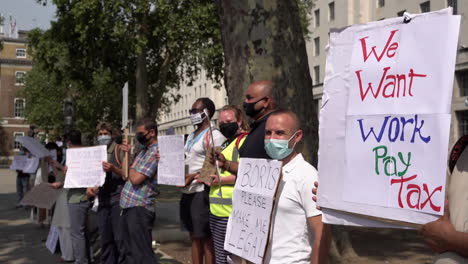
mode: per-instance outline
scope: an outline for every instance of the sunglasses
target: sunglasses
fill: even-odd
[[[189,114],[195,114],[201,112],[203,112],[203,109],[191,108],[193,109],[189,109]]]

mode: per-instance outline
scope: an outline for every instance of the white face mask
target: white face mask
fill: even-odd
[[[203,121],[206,117],[204,114],[202,117],[202,113],[198,113],[194,114],[191,114],[190,117],[191,121],[193,125],[197,125],[203,122]]]
[[[99,145],[108,145],[111,141],[112,139],[110,135],[100,135],[102,136],[98,136],[97,139]]]

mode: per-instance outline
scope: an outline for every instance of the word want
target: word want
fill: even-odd
[[[405,182],[406,184],[406,203],[409,208],[421,210],[424,209],[427,204],[431,207],[433,211],[440,212],[441,210],[441,206],[435,206],[431,199],[433,195],[437,192],[442,192],[442,186],[436,187],[431,193],[426,183],[424,183],[422,189],[426,196],[424,201],[421,200],[423,194],[419,185],[415,184],[410,184],[409,182],[417,178],[417,174],[412,176],[407,178],[402,177],[397,179],[391,179],[390,185],[396,184],[400,184],[398,196],[398,203],[400,208],[404,208],[403,200],[403,193]]]
[[[413,89],[413,82],[415,77],[424,78],[428,76],[424,74],[418,74],[411,68],[407,74],[390,74],[389,71],[392,67],[388,66],[383,68],[383,72],[379,84],[377,88],[373,88],[373,82],[368,82],[366,90],[364,87],[361,75],[362,70],[355,71],[359,84],[361,100],[364,101],[369,93],[369,91],[376,100],[380,95],[384,98],[396,98],[409,96],[413,97],[412,87]],[[378,56],[375,45],[368,51],[366,40],[368,37],[361,38],[360,42],[362,50],[364,64],[373,55],[378,62],[380,62],[384,56],[390,58],[394,57],[399,46],[398,42],[394,41],[392,42],[394,36],[398,30],[392,30],[390,33],[385,46]]]
[[[373,125],[372,127],[371,125],[367,132],[365,132],[364,124],[364,119],[358,119],[357,121],[359,124],[361,136],[364,143],[370,136],[372,134],[374,139],[378,142],[380,142],[384,136],[386,130],[389,142],[394,142],[398,140],[404,143],[405,139],[405,128],[408,128],[411,136],[410,143],[414,143],[418,137],[422,142],[427,143],[431,141],[431,136],[423,136],[422,132],[421,132],[425,122],[423,119],[419,119],[419,117],[416,113],[413,118],[399,117],[385,116],[383,121],[380,126],[380,130],[378,134],[375,133]]]

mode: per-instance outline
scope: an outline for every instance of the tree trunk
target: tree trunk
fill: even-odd
[[[240,105],[244,98],[244,92],[252,82],[263,80],[271,80],[276,84],[274,95],[281,107],[293,110],[299,117],[304,134],[302,153],[308,161],[317,167],[318,131],[317,107],[312,95],[312,84],[303,34],[301,27],[298,9],[296,2],[288,0],[216,0],[220,21],[225,63],[224,76],[224,83],[231,104]],[[349,239],[348,232],[342,227],[333,227],[333,244],[331,252],[331,260],[336,263],[355,258],[356,254]]]
[[[243,99],[244,92],[253,81],[270,80],[276,84],[274,94],[280,106],[284,108],[289,108],[299,115],[301,126],[306,136],[304,141],[302,153],[315,167],[317,164],[318,134],[318,124],[316,107],[312,93],[312,82],[309,70],[306,50],[299,17],[298,8],[295,1],[285,0],[238,0],[234,1],[228,0],[217,0],[221,23],[221,29],[225,60],[225,84],[231,104],[240,105]]]
[[[146,48],[142,46],[140,53],[138,54],[136,68],[136,120],[139,120],[144,117],[147,117],[148,113],[148,92],[147,94],[148,86],[147,78],[146,55]]]

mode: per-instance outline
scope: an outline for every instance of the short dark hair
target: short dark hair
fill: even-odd
[[[79,145],[83,145],[82,144],[81,136],[82,136],[80,131],[76,130],[72,130],[68,133],[67,138],[67,140],[71,142],[71,144],[79,146]]]
[[[96,132],[99,132],[99,130],[106,130],[111,134],[113,134],[114,131],[112,127],[109,123],[105,122],[101,122],[103,123],[99,123],[96,128]]]
[[[209,118],[211,119],[213,116],[215,112],[215,106],[214,102],[210,99],[206,97],[203,97],[199,98],[195,101],[198,101],[202,103],[204,108],[206,108],[208,110]]]
[[[46,144],[45,147],[46,149],[51,150],[55,150],[53,149],[57,150],[59,149],[58,145],[54,142],[50,142]]]
[[[136,124],[137,127],[142,126],[144,126],[147,131],[151,130],[152,129],[154,130],[156,135],[158,134],[157,122],[152,118],[143,118],[139,120],[138,120]]]

